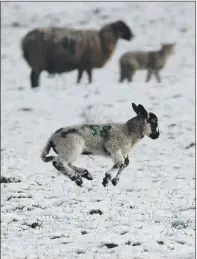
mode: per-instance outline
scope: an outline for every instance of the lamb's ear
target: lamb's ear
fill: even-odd
[[[134,103],[132,103],[133,110],[134,110],[136,114],[139,114],[139,110],[137,105]]]
[[[140,104],[138,106],[138,110],[140,115],[144,117],[142,118],[148,118],[148,113],[144,107]]]

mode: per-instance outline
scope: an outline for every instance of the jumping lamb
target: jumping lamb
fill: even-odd
[[[39,86],[39,77],[42,71],[48,71],[49,75],[58,74],[78,69],[78,74],[77,83],[79,83],[82,77],[83,72],[86,71],[89,78],[89,83],[92,83],[92,68],[99,68],[103,67],[112,55],[115,49],[118,39],[122,39],[130,41],[134,36],[130,28],[122,21],[117,21],[106,25],[99,30],[78,30],[65,27],[60,27],[40,28],[32,30],[25,35],[22,40],[22,50],[24,58],[31,68],[30,80],[32,88]]]
[[[41,157],[44,162],[51,162],[56,169],[68,177],[78,185],[81,186],[83,182],[82,177],[92,181],[92,176],[87,169],[77,167],[72,164],[75,162],[80,155],[98,155],[108,157],[112,159],[114,164],[110,170],[106,172],[102,182],[103,186],[106,186],[110,180],[114,186],[118,183],[121,172],[128,166],[129,162],[128,154],[135,144],[141,140],[145,135],[153,139],[157,139],[160,135],[158,127],[158,121],[157,116],[153,113],[149,113],[141,104],[137,105],[133,103],[132,104],[133,109],[137,115],[131,119],[124,123],[119,123],[99,124],[95,125],[85,124],[66,127],[58,130],[53,134],[51,136],[47,142],[42,152]],[[57,153],[57,156],[47,156],[51,148]],[[112,180],[112,172],[116,169],[118,170],[116,175]]]
[[[123,82],[125,78],[126,79],[130,82],[132,81],[134,75],[137,70],[148,70],[146,80],[146,82],[148,82],[153,74],[154,74],[158,82],[162,82],[160,77],[159,72],[166,64],[168,57],[174,54],[175,43],[172,44],[162,44],[161,49],[156,51],[149,51],[147,52],[143,51],[139,51],[127,52],[121,56],[119,60],[120,70],[120,78],[119,82]]]

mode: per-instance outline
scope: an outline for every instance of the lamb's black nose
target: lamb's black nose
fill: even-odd
[[[160,134],[159,129],[157,130],[159,131],[155,131],[155,132],[150,134],[150,138],[153,139],[157,139],[158,138]]]

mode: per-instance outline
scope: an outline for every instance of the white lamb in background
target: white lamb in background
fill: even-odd
[[[119,180],[119,176],[124,169],[128,166],[129,162],[128,154],[132,147],[146,135],[147,136],[153,139],[157,139],[159,137],[158,122],[157,116],[152,113],[148,113],[144,107],[140,104],[138,106],[132,102],[132,106],[137,115],[131,119],[124,123],[94,124],[84,124],[66,127],[58,130],[50,137],[42,152],[41,157],[44,162],[52,161],[53,166],[59,171],[74,181],[77,185],[81,186],[83,182],[82,177],[92,181],[92,176],[87,169],[79,168],[71,164],[76,161],[79,155],[98,155],[107,157],[111,157],[114,163],[113,167],[105,173],[102,184],[106,186],[110,179],[113,185],[116,185]],[[51,148],[58,154],[56,157],[52,156],[47,156]],[[116,169],[118,169],[116,176],[112,179],[111,173]]]

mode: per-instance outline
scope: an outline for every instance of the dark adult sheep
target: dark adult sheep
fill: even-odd
[[[128,41],[134,36],[129,27],[122,21],[117,21],[106,25],[99,30],[77,30],[65,27],[59,28],[60,27],[41,28],[35,29],[27,33],[22,40],[22,49],[24,58],[32,69],[30,75],[31,87],[39,87],[39,77],[41,72],[45,70],[50,74],[58,74],[71,71],[77,69],[78,73],[77,83],[79,83],[82,77],[83,71],[87,72],[90,84],[92,81],[92,68],[102,68],[112,55],[115,49],[118,39],[122,38]]]

